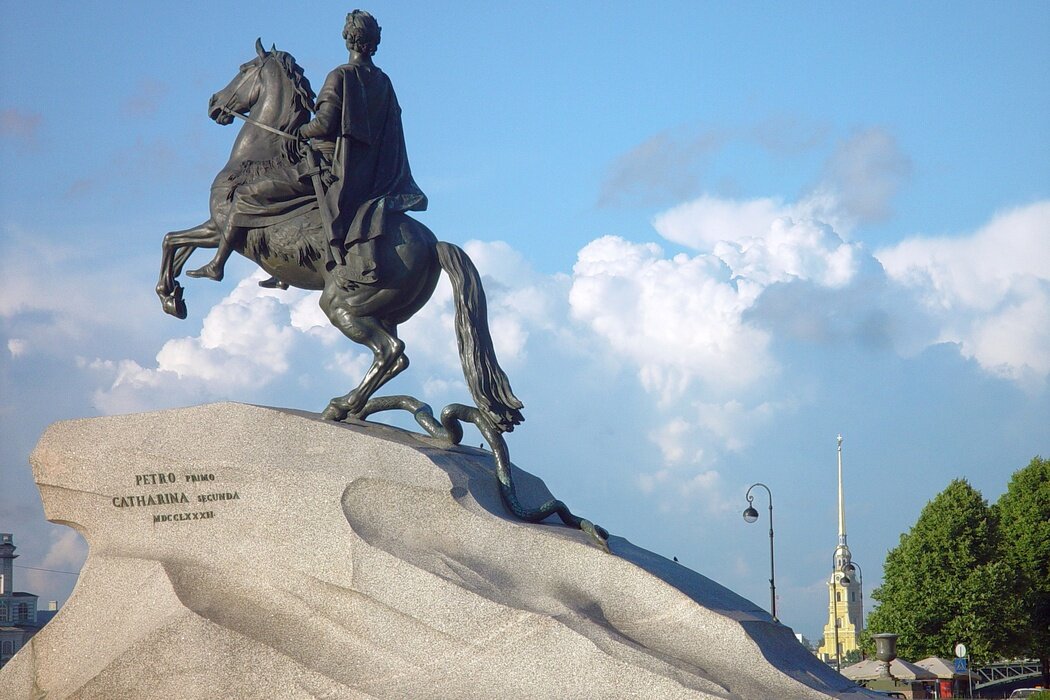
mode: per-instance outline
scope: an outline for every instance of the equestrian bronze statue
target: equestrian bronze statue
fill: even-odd
[[[156,289],[165,312],[182,319],[188,315],[183,288],[177,279],[196,248],[218,249],[214,260],[188,275],[221,280],[225,261],[233,251],[251,260],[272,276],[260,285],[321,291],[319,304],[331,323],[350,339],[371,349],[374,359],[358,386],[330,400],[321,416],[328,420],[363,419],[381,410],[408,410],[428,433],[456,445],[462,440],[462,421],[474,423],[493,449],[503,502],[518,517],[534,523],[556,513],[566,524],[585,530],[605,548],[608,532],[572,514],[562,501],[552,500],[533,510],[520,504],[515,493],[503,434],[522,422],[521,406],[496,358],[488,327],[485,295],[476,267],[461,248],[441,240],[406,212],[426,209],[427,199],[412,178],[405,150],[400,107],[388,77],[371,61],[379,40],[379,27],[368,13],[356,11],[348,15],[344,33],[351,60],[331,72],[318,97],[292,55],[256,41],[256,54],[209,103],[209,117],[221,125],[243,120],[228,161],[211,184],[208,220],[197,226],[164,235],[160,277]],[[455,328],[465,379],[475,405],[450,404],[435,418],[429,406],[410,396],[377,397],[373,394],[410,365],[396,328],[427,304],[443,269],[453,284],[456,313]]]

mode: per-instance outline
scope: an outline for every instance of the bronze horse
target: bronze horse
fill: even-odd
[[[322,415],[327,419],[363,418],[378,411],[398,408],[409,410],[429,433],[457,444],[462,437],[461,420],[475,423],[494,451],[503,500],[516,516],[535,523],[556,512],[566,524],[584,529],[604,547],[607,532],[571,514],[561,501],[553,500],[534,510],[519,505],[511,479],[510,464],[502,434],[522,422],[521,406],[495,356],[488,328],[486,302],[479,274],[466,253],[454,244],[439,241],[427,227],[403,213],[395,216],[392,228],[375,240],[376,267],[382,273],[375,284],[350,282],[339,264],[325,265],[328,242],[316,205],[280,223],[252,230],[234,249],[285,284],[308,290],[321,290],[320,306],[333,325],[351,340],[371,349],[374,360],[357,388],[330,400]],[[304,156],[289,135],[310,119],[315,94],[293,56],[274,47],[268,52],[257,39],[255,58],[241,66],[238,74],[209,100],[209,117],[221,125],[231,124],[235,115],[250,116],[236,137],[229,160],[213,181],[209,200],[210,218],[198,226],[164,235],[161,270],[156,290],[165,312],[184,319],[188,314],[178,278],[194,249],[217,247],[235,186],[265,176],[272,169],[296,165]],[[477,408],[456,404],[445,407],[438,422],[426,404],[407,396],[372,398],[376,391],[410,365],[396,328],[422,308],[431,297],[442,269],[450,276],[454,290],[457,340],[465,377]]]
[[[480,277],[465,253],[454,245],[438,241],[428,228],[406,215],[395,217],[395,227],[376,240],[377,268],[384,273],[376,284],[349,283],[339,265],[325,266],[323,254],[328,243],[316,207],[283,223],[251,230],[238,251],[284,283],[307,290],[322,290],[319,304],[331,322],[350,339],[371,349],[375,358],[358,387],[343,396],[331,399],[324,417],[337,420],[359,414],[377,389],[408,367],[403,342],[397,338],[397,326],[419,311],[432,295],[441,269],[446,269],[457,289],[477,289],[475,296],[456,295],[457,310],[469,318],[471,322],[457,325],[464,348],[464,366],[471,392],[488,421],[504,432],[522,421],[521,408],[491,349]],[[295,164],[301,157],[293,141],[247,122],[237,135],[229,161],[212,182],[209,220],[194,228],[169,233],[164,237],[161,274],[157,289],[165,310],[181,318],[186,315],[180,284],[175,280],[193,249],[217,247],[220,227],[230,209],[230,191],[247,177],[265,178],[268,169]],[[254,121],[288,134],[309,120],[314,93],[290,53],[265,49],[257,42],[257,57],[243,65],[230,84],[211,97],[208,116],[220,124],[232,123],[233,113],[250,114]]]

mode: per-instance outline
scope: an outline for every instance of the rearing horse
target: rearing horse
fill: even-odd
[[[458,443],[462,437],[462,419],[476,424],[494,451],[502,499],[516,516],[535,523],[555,512],[567,524],[584,529],[605,548],[606,531],[572,514],[561,501],[553,500],[535,509],[522,508],[515,494],[503,432],[509,432],[522,421],[521,406],[496,359],[488,327],[485,296],[478,272],[464,251],[451,243],[439,242],[430,230],[404,213],[392,216],[392,227],[376,239],[375,254],[380,277],[374,285],[349,281],[340,265],[325,266],[328,239],[315,201],[274,225],[252,229],[234,249],[286,284],[308,290],[321,290],[320,306],[333,325],[354,342],[367,346],[373,353],[373,361],[359,385],[346,394],[331,399],[322,417],[338,421],[396,408],[409,410],[428,433]],[[267,177],[267,173],[298,164],[302,156],[290,134],[309,120],[315,94],[291,54],[271,48],[268,52],[257,39],[255,58],[241,66],[237,75],[209,101],[209,117],[221,125],[231,124],[235,114],[251,116],[237,135],[229,160],[211,184],[209,220],[191,228],[164,235],[160,277],[156,290],[166,312],[182,319],[187,316],[182,287],[177,279],[195,248],[217,248],[236,186]],[[410,365],[396,328],[421,309],[433,294],[441,269],[447,273],[453,285],[456,310],[456,332],[465,378],[477,408],[454,404],[443,409],[439,422],[424,403],[407,396],[372,398],[376,391]]]
[[[376,390],[409,366],[403,343],[397,336],[397,326],[415,314],[431,297],[441,269],[447,270],[457,290],[456,307],[470,321],[457,325],[464,354],[462,359],[472,395],[486,419],[502,432],[521,422],[521,402],[514,396],[492,350],[480,277],[465,252],[451,244],[437,241],[430,229],[406,215],[394,216],[394,227],[377,239],[376,255],[381,277],[374,285],[349,282],[340,265],[327,269],[322,254],[328,244],[315,204],[282,223],[251,230],[237,251],[288,285],[321,291],[320,306],[331,322],[348,338],[371,349],[375,358],[360,384],[345,395],[331,399],[324,417],[341,421],[349,415],[359,415]],[[164,236],[161,274],[157,289],[165,310],[181,318],[186,314],[177,277],[193,248],[217,248],[222,223],[229,214],[233,190],[242,182],[266,178],[268,171],[300,161],[294,140],[247,122],[236,138],[229,161],[214,180],[211,189],[209,220],[198,226]],[[314,96],[306,78],[290,53],[276,50],[266,51],[258,41],[256,58],[244,64],[228,85],[211,97],[208,116],[222,125],[233,122],[232,112],[251,115],[253,121],[289,134],[309,120]]]

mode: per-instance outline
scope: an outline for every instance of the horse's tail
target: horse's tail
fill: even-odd
[[[456,332],[460,355],[469,390],[479,410],[500,432],[508,432],[524,420],[520,410],[524,405],[513,393],[508,378],[498,364],[488,326],[486,300],[480,277],[473,263],[461,248],[446,242],[438,242],[436,248],[441,267],[448,275],[453,285],[456,310]]]

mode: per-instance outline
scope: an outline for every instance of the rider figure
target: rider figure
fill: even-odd
[[[356,9],[347,16],[343,34],[349,54],[348,62],[332,70],[318,94],[315,119],[298,130],[301,137],[335,140],[332,174],[335,178],[326,196],[333,223],[331,232],[333,249],[345,252],[347,277],[356,282],[376,282],[374,240],[384,233],[387,214],[426,210],[427,198],[413,180],[407,156],[400,109],[392,84],[386,74],[373,63],[372,58],[380,42],[381,27],[369,13]]]
[[[331,175],[333,179],[322,204],[331,214],[332,230],[328,232],[333,250],[345,257],[344,275],[353,282],[373,283],[377,281],[375,239],[383,234],[388,214],[426,210],[427,199],[412,178],[406,151],[400,108],[390,80],[373,62],[371,58],[380,42],[381,27],[369,13],[355,9],[347,16],[343,33],[350,59],[330,73],[318,95],[315,119],[299,128],[299,137],[335,142]],[[234,236],[244,234],[234,206],[216,256],[210,264],[188,274],[221,280],[223,267],[231,252]]]

